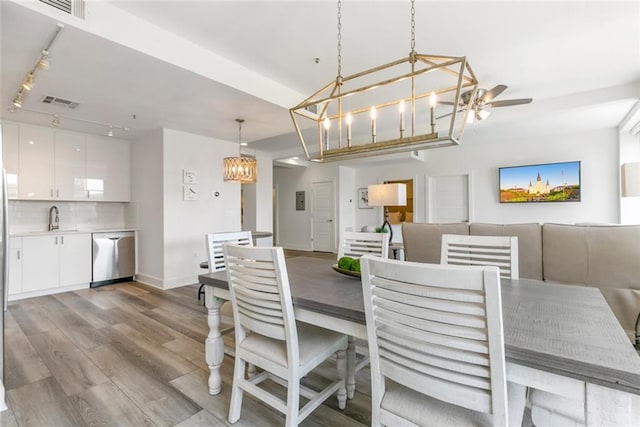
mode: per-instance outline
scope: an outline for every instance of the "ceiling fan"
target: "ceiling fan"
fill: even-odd
[[[491,108],[502,107],[527,104],[532,102],[532,98],[525,98],[494,101],[495,98],[507,89],[507,85],[498,85],[489,90],[482,88],[461,93],[461,102],[459,112],[464,111],[471,101],[471,111],[467,118],[467,124],[471,124],[476,120],[480,121],[486,119],[491,113]],[[448,105],[454,105],[454,102],[444,101],[439,101],[440,103]],[[449,113],[437,118],[449,116],[454,113]]]

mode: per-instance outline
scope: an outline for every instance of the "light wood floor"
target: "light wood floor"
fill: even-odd
[[[226,355],[222,370],[223,380],[222,394],[210,397],[207,387],[208,370],[204,361],[204,341],[208,331],[205,309],[197,299],[197,284],[163,292],[134,282],[11,302],[5,316],[6,330],[6,359],[5,374],[6,394],[9,410],[0,414],[0,426],[172,426],[227,426],[233,360]],[[358,374],[358,390],[354,399],[349,401],[345,411],[338,410],[336,399],[332,397],[301,425],[308,426],[358,426],[370,424],[370,404],[369,371],[367,367]],[[245,395],[241,419],[236,426],[279,426],[284,424],[284,417],[269,407]],[[327,362],[305,380],[310,384],[321,383],[335,374],[335,365]],[[332,258],[335,254],[315,254]],[[301,254],[288,251],[289,257]]]

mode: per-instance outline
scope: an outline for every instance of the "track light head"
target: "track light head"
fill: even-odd
[[[113,137],[114,135],[113,128],[114,127],[110,125],[107,134],[108,137]]]
[[[47,49],[43,49],[42,52],[41,57],[37,64],[37,68],[41,69],[48,70],[50,66],[49,55],[49,53]]]
[[[17,94],[12,103],[14,107],[18,108],[22,108],[23,102],[23,93],[21,89]]]
[[[33,88],[34,82],[34,75],[33,73],[29,73],[25,78],[22,84],[22,88],[28,91],[29,91]]]

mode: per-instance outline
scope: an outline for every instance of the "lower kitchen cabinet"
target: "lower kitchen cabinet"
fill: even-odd
[[[22,237],[13,237],[9,239],[9,276],[8,293],[10,296],[22,293]]]
[[[22,293],[28,293],[88,283],[91,281],[91,234],[81,233],[77,234],[59,234],[22,237]]]

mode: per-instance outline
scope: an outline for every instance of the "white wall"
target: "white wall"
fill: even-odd
[[[223,158],[234,155],[237,150],[237,144],[164,128],[163,150],[164,156],[163,178],[164,182],[164,197],[163,201],[164,213],[164,288],[172,287],[196,282],[200,271],[198,264],[206,258],[204,235],[211,232],[235,231],[240,229],[240,184],[223,182]],[[183,201],[183,171],[186,169],[197,173],[197,183],[192,186],[198,193],[197,201]],[[217,191],[221,194],[217,198],[213,193]]]
[[[137,212],[137,230],[137,279],[145,283],[161,287],[164,274],[164,236],[163,223],[164,219],[163,200],[163,173],[162,130],[158,129],[146,134],[132,143],[131,148],[131,185],[132,205]]]
[[[164,128],[153,132],[132,143],[132,198],[138,209],[139,242],[138,247],[139,258],[137,278],[141,281],[162,288],[169,288],[197,282],[197,275],[202,273],[198,263],[206,259],[205,233],[217,231],[234,231],[240,229],[240,184],[223,182],[222,158],[237,154],[237,144]],[[183,201],[183,172],[186,169],[197,173],[197,183],[192,186],[199,193],[196,201]]]
[[[279,243],[282,247],[301,250],[312,250],[311,239],[311,183],[329,181],[337,183],[338,177],[338,164],[334,163],[324,164],[316,164],[310,163],[306,169],[297,167],[289,168],[278,167],[274,169],[273,180],[278,186]],[[296,211],[295,196],[295,191],[305,191],[305,211]]]
[[[493,223],[552,222],[568,223],[583,222],[619,222],[619,167],[617,133],[616,129],[603,129],[588,132],[539,136],[528,136],[507,140],[480,138],[469,132],[464,138],[460,146],[426,150],[425,162],[410,160],[401,163],[366,165],[355,167],[355,177],[351,195],[355,200],[357,188],[392,179],[414,179],[414,202],[416,222],[424,221],[428,216],[425,183],[428,176],[442,176],[466,173],[472,173],[472,221]],[[582,174],[582,203],[499,204],[498,167],[581,160]],[[322,176],[326,180],[339,179],[335,163],[311,165],[307,170],[293,169],[277,169],[273,179],[280,187],[280,223],[287,224],[288,230],[281,230],[281,244],[286,247],[310,248],[310,229],[309,212],[298,214],[294,211],[293,192],[297,189],[306,189],[312,180]],[[341,194],[348,194],[349,189],[340,184],[340,223],[349,224],[347,212],[353,211],[353,225],[356,230],[365,225],[376,225],[382,222],[382,211],[378,208],[368,210],[345,206]]]

